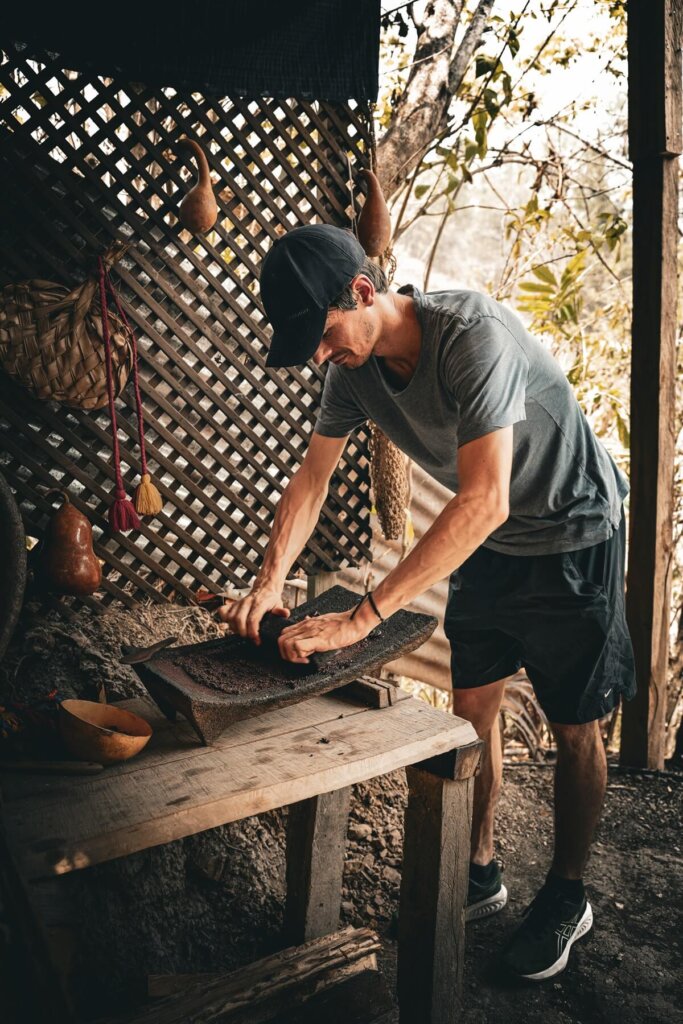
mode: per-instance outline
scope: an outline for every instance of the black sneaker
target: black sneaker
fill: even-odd
[[[593,922],[592,908],[585,897],[578,903],[567,899],[564,895],[545,885],[524,912],[523,920],[502,954],[502,960],[506,967],[519,977],[534,981],[541,981],[552,977],[566,968],[572,944],[589,932]]]
[[[494,860],[495,870],[487,882],[479,883],[470,876],[469,880],[467,905],[465,911],[465,920],[470,921],[489,916],[503,909],[507,902],[508,894],[506,888],[502,883],[500,868]]]

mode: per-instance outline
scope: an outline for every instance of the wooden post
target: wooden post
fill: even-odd
[[[479,741],[458,750],[407,769],[409,797],[405,823],[404,855],[400,899],[398,953],[398,990],[401,1024],[455,1024],[459,1017],[464,959],[465,909],[468,881],[474,781],[483,744]]]
[[[639,692],[634,700],[624,706],[620,758],[622,764],[663,769],[669,635],[673,508],[673,475],[676,427],[675,404],[677,273],[678,156],[683,148],[681,136],[681,23],[683,19],[683,0],[631,0],[628,10],[629,83],[629,140],[634,182],[632,368],[631,385],[631,513],[627,603],[627,615],[634,648]]]
[[[27,884],[21,875],[5,837],[2,820],[0,815],[0,890],[23,947],[22,956],[27,958],[26,975],[31,990],[26,995],[26,1010],[29,1015],[36,1013],[38,1019],[48,1019],[54,1024],[76,1024],[76,1015],[70,991],[69,981],[74,950],[73,931],[74,916],[62,880],[53,879]]]
[[[288,945],[296,945],[338,930],[339,922],[341,892],[351,787],[341,789],[290,805],[287,830],[286,867],[287,888],[285,914],[285,940]]]
[[[312,600],[330,588],[340,583],[339,572],[322,572],[307,577],[307,600]]]
[[[341,890],[351,789],[348,787],[290,805],[287,830],[286,869],[286,899],[284,933],[287,944],[300,944],[338,929],[341,899]],[[307,577],[307,599],[311,600],[338,583],[338,572],[323,572]]]

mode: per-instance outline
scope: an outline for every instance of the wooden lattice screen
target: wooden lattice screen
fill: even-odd
[[[133,243],[114,275],[139,332],[148,460],[166,505],[158,518],[144,520],[140,534],[108,536],[105,515],[112,496],[111,428],[106,412],[86,413],[35,400],[0,372],[0,468],[20,498],[28,533],[41,536],[50,508],[44,488],[68,485],[74,502],[93,522],[97,555],[106,561],[102,601],[190,599],[196,587],[246,586],[260,562],[280,493],[302,458],[314,419],[323,375],[317,367],[276,371],[265,368],[268,331],[258,297],[259,264],[273,239],[292,226],[316,219],[346,225],[351,211],[348,187],[349,168],[368,165],[369,121],[366,112],[349,105],[233,99],[215,100],[63,70],[59,56],[15,47],[5,50],[0,71],[2,106],[0,284],[38,276],[72,286],[92,268],[94,257],[116,237]],[[362,430],[347,446],[317,530],[298,564],[308,572],[354,564],[371,556],[366,435]],[[213,173],[220,217],[207,237],[192,236],[178,224],[174,211],[194,176],[175,144],[183,133],[202,140]],[[131,384],[117,403],[126,492],[132,495],[140,469]]]

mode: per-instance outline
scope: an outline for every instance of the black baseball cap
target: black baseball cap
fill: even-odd
[[[279,367],[303,364],[314,354],[322,338],[329,305],[360,270],[365,258],[365,252],[355,236],[348,230],[331,225],[316,224],[294,228],[275,242],[264,259],[260,275],[260,292],[265,311],[273,328],[273,335],[266,362],[267,366]]]

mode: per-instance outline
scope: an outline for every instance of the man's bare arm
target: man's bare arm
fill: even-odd
[[[512,426],[494,432],[462,446],[458,451],[459,493],[447,504],[428,530],[411,551],[374,591],[376,604],[384,617],[407,605],[416,597],[460,566],[509,515],[509,490],[512,460]],[[368,625],[378,622],[368,602],[363,603],[361,610]]]
[[[289,570],[310,537],[316,525],[327,494],[330,479],[338,463],[348,438],[330,438],[314,433],[302,465],[292,477],[279,502],[263,563],[256,580],[256,584],[265,581],[282,588]]]
[[[316,525],[327,494],[330,479],[344,450],[347,438],[330,438],[314,433],[302,465],[293,475],[278,504],[269,540],[263,562],[250,593],[241,600],[226,605],[219,610],[218,617],[242,636],[249,636],[254,642],[259,643],[259,628],[262,617],[268,611],[285,616],[289,614],[282,604],[282,592],[288,572],[310,537]]]

